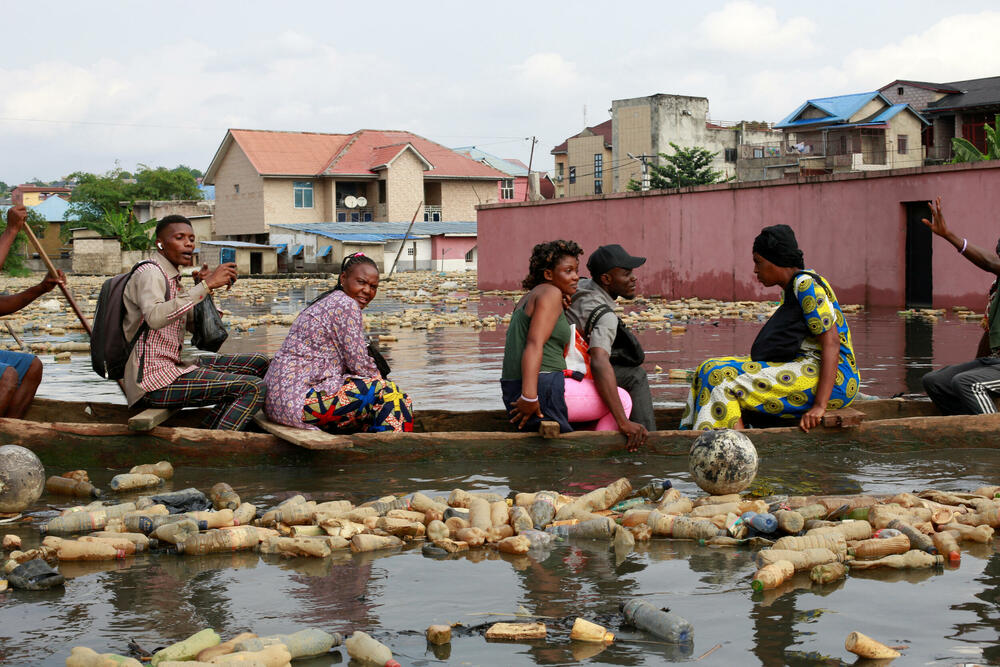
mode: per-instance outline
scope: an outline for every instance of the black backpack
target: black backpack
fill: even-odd
[[[145,260],[134,265],[130,271],[115,276],[105,281],[98,296],[91,337],[91,358],[93,370],[104,379],[119,380],[123,378],[126,364],[136,343],[150,328],[144,320],[132,340],[126,340],[124,329],[125,306],[123,300],[124,291],[129,280],[138,268],[145,264],[157,264],[152,260]],[[165,300],[169,300],[169,283],[166,284]]]

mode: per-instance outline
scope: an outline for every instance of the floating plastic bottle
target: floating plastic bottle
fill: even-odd
[[[760,533],[767,534],[773,534],[778,528],[778,523],[776,517],[769,513],[760,513],[749,511],[744,513],[739,517],[743,522],[748,524]]]
[[[871,524],[866,521],[858,520],[846,521],[836,522],[835,525],[813,528],[808,531],[806,535],[819,534],[825,534],[831,532],[839,532],[849,541],[867,539],[871,538],[872,528]]]
[[[210,662],[213,657],[229,654],[235,651],[237,645],[249,639],[256,638],[256,634],[249,632],[237,634],[231,639],[203,650],[198,653],[195,660],[199,662]]]
[[[128,554],[123,550],[105,542],[81,542],[74,540],[62,540],[56,547],[56,556],[61,561],[93,561],[116,560],[124,559]]]
[[[615,635],[602,626],[578,617],[575,621],[570,634],[571,640],[588,642],[611,643],[614,641]]]
[[[825,518],[828,512],[827,508],[823,504],[816,503],[800,507],[795,510],[802,516],[804,521],[806,521]]]
[[[904,553],[910,550],[911,546],[909,538],[903,534],[897,536],[880,539],[876,538],[860,541],[851,549],[851,553],[858,559],[868,559],[879,558],[890,555]]]
[[[1000,508],[992,507],[976,513],[959,514],[955,516],[957,522],[972,526],[983,525],[989,526],[995,528],[1000,527]]]
[[[234,512],[234,516],[233,517],[235,525],[246,525],[253,521],[256,515],[257,508],[252,503],[242,502]]]
[[[551,525],[546,527],[545,531],[559,537],[585,539],[602,539],[609,540],[613,537],[616,526],[615,522],[608,517],[602,517],[573,524],[563,525]]]
[[[522,555],[527,553],[531,547],[531,541],[525,536],[520,535],[508,537],[500,540],[496,543],[498,551],[513,555]]]
[[[230,552],[255,548],[260,541],[260,534],[254,526],[241,526],[233,528],[210,530],[206,532],[191,535],[176,544],[178,553],[193,555]]]
[[[297,503],[286,506],[280,506],[265,513],[261,519],[261,525],[268,526],[272,526],[278,523],[282,523],[286,525],[298,525],[312,523],[315,517],[316,511],[316,504],[310,500],[309,502]]]
[[[886,527],[898,530],[904,534],[909,540],[912,549],[918,549],[932,555],[938,553],[931,538],[918,530],[908,523],[899,519],[893,519]]]
[[[219,510],[225,509],[236,510],[241,504],[240,498],[228,483],[224,482],[217,482],[210,490],[209,496],[212,502],[214,509]]]
[[[865,659],[881,660],[886,659],[893,659],[902,656],[899,652],[859,632],[851,632],[845,640],[845,649]]]
[[[640,497],[634,497],[621,501],[609,509],[614,512],[624,512],[630,509],[646,505],[648,502],[646,498]]]
[[[793,563],[787,560],[778,560],[763,567],[756,572],[751,582],[751,586],[754,591],[758,591],[776,588],[794,575],[795,569]]]
[[[176,545],[188,538],[199,533],[199,526],[197,522],[191,519],[186,518],[181,520],[161,525],[150,533],[156,539]]]
[[[773,545],[775,549],[786,549],[799,551],[814,548],[826,548],[841,556],[847,555],[847,544],[843,535],[839,533],[829,533],[827,534],[796,536],[787,536],[777,539]]]
[[[973,527],[955,522],[940,526],[940,529],[957,532],[961,541],[969,541],[981,543],[988,543],[993,539],[994,529],[991,527],[983,525]]]
[[[409,499],[405,498],[397,498],[390,501],[378,500],[365,505],[371,507],[381,516],[386,514],[390,511],[397,509],[407,510],[411,509],[411,503]]]
[[[144,544],[136,542],[123,536],[119,537],[97,537],[93,535],[88,535],[77,538],[79,543],[102,543],[113,547],[125,553],[126,556],[144,552],[148,549],[149,540],[145,536],[139,535],[147,540]]]
[[[367,634],[361,631],[356,631],[343,643],[349,656],[364,665],[369,665],[381,667],[399,667],[399,663],[394,660],[390,649]]]
[[[945,557],[952,563],[956,563],[960,561],[961,555],[957,540],[956,533],[949,531],[934,532],[931,537],[939,553]]]
[[[469,500],[469,522],[472,527],[480,528],[485,531],[493,526],[490,503],[481,498],[473,496]]]
[[[104,529],[108,519],[106,511],[97,511],[93,512],[77,512],[52,518],[45,526],[45,532],[52,533],[60,533],[87,532]]]
[[[778,523],[778,528],[783,532],[791,535],[795,535],[803,530],[805,519],[800,513],[792,510],[786,510],[782,509],[774,512],[774,515]]]
[[[230,509],[224,509],[215,512],[207,511],[196,511],[188,512],[184,515],[198,522],[202,526],[209,529],[234,526],[234,512]]]
[[[46,482],[45,488],[47,492],[57,495],[62,495],[86,498],[88,497],[99,498],[101,494],[100,490],[95,487],[87,481],[79,481],[61,476],[51,476]]]
[[[642,487],[633,491],[630,495],[633,497],[640,497],[654,503],[659,501],[666,491],[672,488],[672,484],[670,480],[664,479],[659,480],[653,480]]]
[[[810,569],[810,578],[814,583],[821,584],[825,584],[834,582],[844,578],[847,574],[847,568],[843,563],[837,562],[833,562],[815,566]]]
[[[154,474],[138,474],[126,473],[113,476],[108,486],[114,491],[121,492],[155,487],[163,484],[164,480],[160,477]]]
[[[531,549],[544,549],[550,547],[555,540],[556,536],[548,532],[531,529],[522,532],[519,535],[527,538],[531,545]]]
[[[383,536],[364,534],[358,534],[351,537],[351,551],[355,553],[369,552],[374,551],[399,547],[403,544],[402,540],[393,536]]]
[[[887,528],[883,528],[875,531],[872,535],[872,539],[886,539],[890,538],[904,535],[901,531],[894,529]]]
[[[143,464],[135,466],[129,471],[132,474],[153,474],[165,480],[171,479],[175,473],[172,464],[167,461],[160,461],[154,464]]]
[[[891,568],[896,569],[916,569],[934,567],[942,565],[945,557],[938,555],[933,555],[920,550],[911,550],[901,555],[891,555],[875,560],[856,560],[850,564],[851,569]]]
[[[690,623],[680,615],[664,611],[641,599],[633,599],[622,603],[620,608],[627,623],[632,626],[671,643],[687,643],[693,641],[693,629]]]
[[[173,644],[156,652],[152,657],[151,663],[153,667],[164,661],[191,661],[203,650],[221,643],[221,637],[212,629],[205,629],[180,642]]]
[[[248,637],[233,645],[237,651],[259,651],[269,646],[280,644],[286,647],[293,660],[326,654],[334,646],[339,646],[343,641],[342,636],[338,633],[331,634],[317,628],[308,628],[289,634],[280,634],[261,637]]]
[[[692,511],[693,507],[692,501],[686,497],[679,497],[674,500],[666,503],[662,502],[656,509],[663,514],[680,515],[685,515]]]
[[[100,654],[88,647],[77,646],[72,648],[70,656],[66,659],[65,663],[66,667],[104,667],[108,665],[114,665],[117,667],[141,667],[142,663],[134,658],[108,653]]]
[[[823,548],[812,548],[799,551],[783,549],[772,549],[760,550],[757,555],[757,562],[760,567],[782,560],[789,560],[794,566],[796,571],[808,570],[817,565],[839,561],[837,555],[829,549]]]
[[[720,529],[710,521],[706,520],[697,520],[684,516],[677,516],[673,518],[670,528],[670,536],[679,539],[690,539],[694,540],[707,539],[715,536],[724,534],[724,531]],[[655,532],[657,527],[651,526]]]
[[[540,530],[544,529],[552,520],[556,511],[555,504],[557,496],[554,492],[546,491],[541,491],[535,495],[535,498],[529,509],[529,515],[535,529]]]
[[[514,530],[515,534],[519,534],[525,531],[534,529],[534,525],[528,510],[523,507],[514,505],[510,511],[510,523]]]

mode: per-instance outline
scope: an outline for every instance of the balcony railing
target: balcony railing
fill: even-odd
[[[443,220],[442,213],[442,207],[439,205],[424,205],[424,222],[437,222]]]
[[[375,209],[372,207],[364,208],[336,208],[336,222],[372,222],[375,218]]]

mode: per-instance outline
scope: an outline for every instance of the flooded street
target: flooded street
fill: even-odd
[[[815,587],[803,572],[776,590],[752,593],[749,583],[756,568],[749,550],[705,547],[692,542],[653,539],[619,562],[604,541],[567,541],[536,557],[503,555],[481,548],[439,560],[423,557],[419,542],[400,551],[284,560],[251,552],[207,556],[145,555],[111,563],[62,563],[66,587],[44,592],[8,591],[0,595],[0,664],[61,665],[74,645],[125,654],[130,639],[151,651],[211,626],[226,639],[245,630],[267,635],[312,626],[344,633],[362,629],[388,645],[402,665],[551,665],[576,664],[655,665],[698,658],[705,665],[854,665],[855,657],[844,650],[844,637],[857,630],[891,645],[908,645],[899,664],[1000,664],[1000,556],[994,544],[963,543],[961,566],[939,570],[859,572],[836,584]],[[318,501],[345,499],[358,503],[388,494],[446,495],[454,488],[497,492],[555,490],[576,495],[626,476],[636,488],[654,478],[667,478],[687,496],[703,495],[689,478],[685,458],[642,456],[596,461],[546,461],[537,466],[480,461],[444,465],[361,465],[322,469],[282,468],[180,468],[164,490],[208,487],[226,480],[243,499],[265,509],[298,492]],[[1000,449],[923,450],[918,454],[877,454],[860,447],[819,455],[801,450],[761,461],[758,478],[778,494],[891,494],[931,488],[961,492],[1000,482]],[[500,407],[498,382],[505,329],[444,327],[390,330],[397,340],[384,345],[396,381],[420,407],[465,410]],[[865,395],[883,397],[920,391],[920,378],[930,367],[972,357],[980,332],[977,323],[945,317],[933,323],[887,311],[849,315]],[[757,321],[689,321],[683,335],[648,328],[641,333],[656,404],[679,405],[687,386],[669,381],[668,369],[693,369],[705,356],[746,352],[760,325]],[[694,627],[694,645],[672,646],[618,625],[618,604],[637,596],[684,616]],[[47,355],[40,397],[121,401],[117,387],[96,377],[85,354],[59,364]],[[294,314],[323,287],[314,283],[288,291],[286,300],[221,299],[220,306],[240,318]],[[512,618],[520,607],[548,624],[548,639],[521,643],[486,643],[479,625]],[[222,352],[276,351],[288,326],[263,324],[232,334]],[[607,648],[569,641],[569,627],[576,616],[606,622],[619,639]],[[371,305],[368,314],[416,308],[445,312],[455,304],[412,304],[382,297]],[[466,307],[480,316],[510,312],[510,298],[486,294]],[[450,646],[431,649],[422,632],[433,623],[457,623]],[[34,526],[0,527],[23,538],[26,549],[41,541]],[[44,494],[32,511],[39,519],[67,501]],[[346,664],[345,649],[297,665]],[[103,488],[118,470],[89,470],[93,482]],[[46,340],[28,330],[26,342]]]

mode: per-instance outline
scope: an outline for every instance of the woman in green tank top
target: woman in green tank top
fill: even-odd
[[[530,290],[515,306],[506,336],[501,381],[503,399],[512,421],[519,429],[536,427],[542,418],[558,421],[563,432],[571,431],[564,396],[563,372],[565,368],[564,350],[570,341],[570,327],[564,312],[564,300],[577,291],[579,258],[583,251],[575,242],[558,240],[536,245],[532,252],[528,276],[521,282],[524,289]]]

